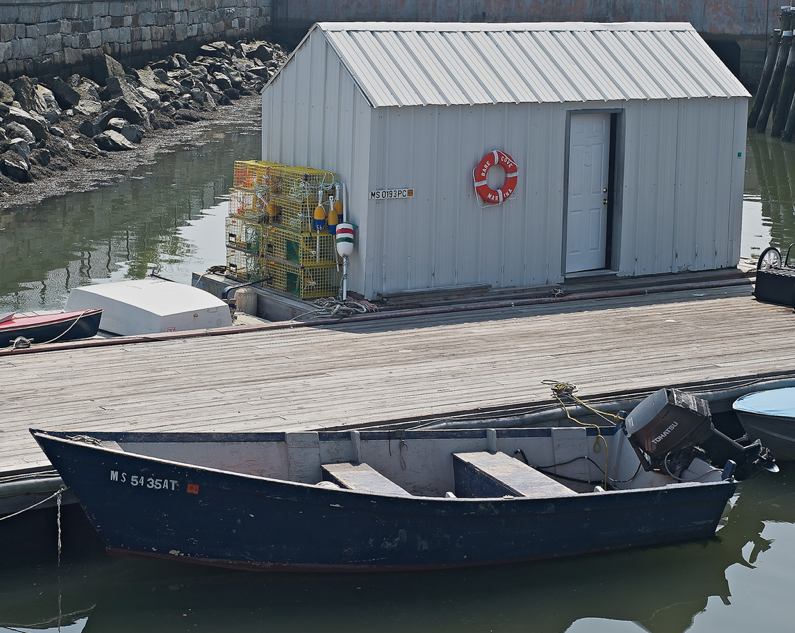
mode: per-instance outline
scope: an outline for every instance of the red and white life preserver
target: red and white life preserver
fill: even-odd
[[[507,153],[498,150],[494,150],[485,156],[481,160],[473,171],[474,185],[479,196],[486,202],[492,204],[500,204],[511,196],[515,189],[518,181],[517,165]],[[506,178],[502,187],[496,190],[491,188],[487,182],[487,175],[490,168],[498,164],[502,165],[506,172]]]

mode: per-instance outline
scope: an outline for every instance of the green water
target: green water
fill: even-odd
[[[0,571],[0,631],[30,630],[75,631],[116,633],[233,632],[259,631],[344,633],[372,631],[401,633],[423,631],[459,633],[500,631],[537,633],[680,632],[791,631],[795,616],[795,602],[792,598],[795,545],[795,464],[789,464],[776,476],[765,473],[741,485],[714,540],[538,563],[442,572],[391,574],[278,574],[226,571],[174,563],[105,556],[70,556],[66,546],[61,567],[56,567],[54,547],[49,562]]]
[[[646,632],[791,631],[795,625],[795,466],[788,464],[778,476],[765,474],[742,484],[723,520],[717,540],[504,567],[418,574],[354,575],[275,575],[227,571],[74,552],[67,541],[60,568],[54,550],[35,563],[0,564],[0,631],[139,632],[355,631],[406,632],[418,631],[559,633]],[[136,169],[127,181],[88,193],[72,194],[24,208],[0,212],[0,310],[62,309],[69,289],[92,282],[142,276],[154,267],[161,275],[187,283],[191,272],[224,262],[224,197],[232,183],[233,160],[260,156],[260,135],[255,125],[245,128],[216,125],[207,133],[204,144],[161,155],[156,164]],[[783,145],[752,134],[748,142],[742,256],[755,256],[770,243],[785,248],[795,240],[795,145]]]
[[[227,213],[226,195],[233,182],[233,163],[240,159],[258,159],[261,155],[261,132],[257,124],[258,107],[251,112],[251,125],[231,127],[216,123],[196,144],[176,147],[174,152],[158,154],[156,164],[142,166],[131,172],[128,179],[90,192],[68,194],[39,203],[0,211],[0,311],[61,310],[71,288],[99,282],[143,277],[154,269],[159,275],[189,284],[192,272],[226,262],[224,220]]]

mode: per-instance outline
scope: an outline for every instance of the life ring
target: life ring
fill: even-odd
[[[474,186],[478,194],[487,204],[500,204],[509,198],[515,190],[518,180],[517,166],[511,156],[502,151],[494,150],[484,156],[473,171]],[[506,172],[506,178],[502,187],[496,190],[491,188],[487,182],[487,175],[490,168],[498,164],[502,165]]]

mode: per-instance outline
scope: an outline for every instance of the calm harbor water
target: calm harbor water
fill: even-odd
[[[556,561],[425,574],[279,575],[227,571],[71,551],[67,542],[60,567],[55,552],[34,563],[0,564],[0,631],[138,632],[303,631],[520,631],[543,633],[770,631],[791,631],[795,620],[795,571],[795,465],[785,465],[779,475],[764,474],[741,485],[723,519],[718,538],[707,541]],[[186,283],[192,272],[224,261],[224,197],[232,183],[232,161],[260,155],[259,130],[217,126],[208,131],[205,144],[159,156],[157,164],[139,168],[126,182],[92,192],[68,195],[33,206],[0,212],[0,310],[61,309],[70,288],[94,282],[142,276],[155,267],[161,275]],[[795,145],[783,145],[752,134],[748,140],[742,256],[755,256],[770,243],[785,249],[795,238]]]
[[[575,633],[763,631],[778,632],[791,631],[795,616],[792,594],[795,552],[795,464],[787,464],[777,476],[764,475],[743,483],[724,517],[718,539],[554,561],[444,572],[392,574],[275,574],[225,571],[178,564],[95,555],[73,558],[66,550],[60,569],[55,562],[26,566],[0,571],[0,631],[53,631],[123,633],[258,631],[345,633],[371,631],[403,633],[409,631]]]

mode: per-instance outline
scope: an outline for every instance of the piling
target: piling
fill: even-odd
[[[766,93],[756,126],[756,131],[760,133],[764,133],[767,127],[769,117],[774,104],[778,98],[784,73],[790,50],[793,34],[791,30],[792,14],[788,8],[783,8],[781,15],[781,25],[782,33],[781,42],[777,54],[774,68],[769,87]]]
[[[771,79],[774,70],[775,62],[781,39],[781,29],[775,29],[773,33],[768,37],[768,42],[767,51],[762,74],[753,105],[749,114],[747,125],[748,128],[755,128],[760,114]]]
[[[774,111],[773,123],[770,136],[777,137],[781,136],[789,117],[793,94],[795,91],[795,47],[790,46],[790,48],[780,89],[776,107]]]

